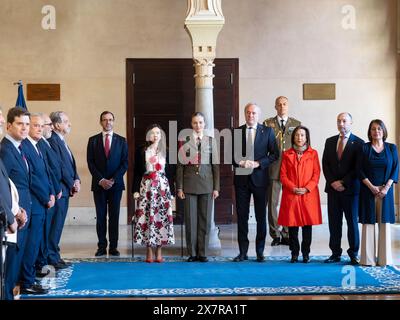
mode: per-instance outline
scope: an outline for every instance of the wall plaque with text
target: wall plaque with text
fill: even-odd
[[[60,84],[27,84],[27,100],[36,101],[60,101]]]
[[[336,89],[335,87],[335,83],[310,83],[306,84],[307,83],[303,84],[303,100],[335,100],[336,97],[335,93]]]

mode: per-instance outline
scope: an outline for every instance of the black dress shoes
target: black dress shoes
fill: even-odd
[[[43,288],[42,286],[35,284],[33,284],[33,285],[27,288],[21,288],[21,293],[23,294],[27,294],[40,295],[47,294],[48,292],[48,290]]]
[[[328,258],[329,259],[324,260],[324,263],[336,263],[341,261],[340,255],[339,257],[337,256],[333,256],[333,255]]]
[[[307,255],[303,255],[303,263],[308,263],[310,260],[308,253]]]
[[[359,265],[359,260],[355,257],[350,257],[350,264],[353,265]]]
[[[99,257],[107,254],[106,249],[99,248],[96,252],[95,255],[97,257]]]
[[[60,259],[58,263],[64,265],[68,267],[72,265],[72,263],[64,261],[63,259]]]
[[[58,262],[54,264],[49,264],[52,266],[53,266],[56,271],[57,271],[68,268],[69,266],[65,264],[62,264]]]
[[[41,269],[43,270],[36,270],[35,274],[36,278],[42,278],[50,274],[51,270],[50,272],[50,269],[43,269],[45,270]]]
[[[241,262],[245,260],[248,260],[248,256],[246,255],[242,255],[240,254],[234,258],[233,261],[234,262]]]
[[[207,257],[203,256],[199,256],[198,259],[200,262],[208,262],[209,261]]]
[[[283,245],[288,245],[289,247],[289,239],[287,238],[282,237],[280,241],[280,244]]]
[[[265,256],[263,255],[257,255],[256,261],[259,262],[265,262]]]
[[[198,260],[197,256],[189,256],[187,260],[187,262],[194,262]]]
[[[280,242],[280,238],[274,238],[272,242],[271,241],[271,246],[276,246],[280,245],[281,241]]]
[[[298,256],[296,255],[292,255],[291,258],[290,262],[293,263],[298,262]]]
[[[116,249],[109,249],[109,255],[116,256],[120,256],[120,252]]]

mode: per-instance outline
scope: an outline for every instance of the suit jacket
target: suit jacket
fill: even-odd
[[[278,160],[272,163],[269,168],[269,174],[271,179],[276,180],[280,180],[280,170],[282,158],[282,153],[291,148],[292,147],[291,142],[291,137],[292,133],[297,126],[301,125],[300,121],[294,118],[288,117],[285,127],[285,132],[283,132],[277,116],[266,119],[264,122],[264,125],[273,129],[279,150],[279,156]]]
[[[377,222],[388,223],[395,223],[394,190],[394,185],[391,186],[386,195],[382,200],[382,214],[381,221],[376,221],[375,198],[373,194],[365,184],[361,182],[359,208],[359,222],[365,224],[373,224]],[[385,146],[384,151],[385,153],[386,167],[384,176],[382,178],[385,184],[390,178],[396,183],[398,182],[399,166],[397,146],[394,144],[384,142]],[[371,176],[374,169],[370,165],[371,154],[373,150],[370,142],[364,144],[362,148],[362,154],[360,158],[358,166],[359,168],[359,175],[361,180],[368,178],[371,180]]]
[[[206,194],[211,193],[215,190],[220,191],[220,176],[218,151],[216,147],[215,140],[211,137],[207,136],[203,136],[201,144],[201,162],[198,164],[197,157],[197,147],[192,139],[189,138],[185,143],[180,144],[178,155],[178,160],[176,176],[176,189],[191,194]]]
[[[61,164],[61,160],[58,155],[46,141],[43,137],[38,143],[37,146],[43,155],[48,166],[51,182],[52,182],[55,194],[56,195],[62,191],[61,183],[62,175]]]
[[[31,207],[30,182],[31,178],[30,176],[30,172],[19,151],[15,147],[10,140],[4,137],[1,142],[0,157],[3,162],[5,168],[9,177],[13,182],[18,190],[19,196],[19,206],[25,209],[29,220],[31,212]],[[22,150],[26,153],[24,145],[22,143]],[[28,222],[24,227],[25,230],[28,226]]]
[[[267,187],[269,179],[268,169],[271,164],[279,158],[279,150],[276,141],[273,129],[265,126],[261,124],[257,124],[257,128],[254,143],[254,155],[251,160],[257,161],[261,164],[259,167],[252,170],[239,168],[238,162],[243,159],[244,153],[247,147],[246,136],[246,125],[243,125],[236,129],[233,135],[234,140],[241,138],[242,141],[241,148],[237,148],[233,147],[233,164],[235,168],[234,184],[240,186],[249,185],[247,184],[251,181],[255,187]],[[237,146],[237,143],[233,144]]]
[[[364,144],[364,141],[358,137],[352,134],[349,137],[341,158],[339,161],[337,154],[337,146],[339,135],[332,136],[326,140],[322,161],[323,172],[326,180],[325,192],[337,192],[331,186],[331,183],[337,180],[342,180],[345,188],[344,192],[338,192],[348,195],[355,195],[359,194],[360,182],[358,178],[357,169],[358,158],[361,154],[362,145]]]
[[[26,148],[26,154],[30,169],[31,176],[30,187],[31,198],[32,202],[31,211],[32,215],[44,215],[46,212],[47,205],[50,199],[50,195],[54,195],[55,194],[53,186],[49,177],[50,176],[48,168],[43,157],[39,155],[32,143],[28,139],[24,139],[22,143]]]
[[[99,185],[99,181],[104,178],[107,179],[114,179],[114,185],[108,190],[124,190],[125,188],[123,177],[127,170],[128,166],[128,146],[125,138],[115,133],[112,136],[111,147],[108,159],[106,158],[104,148],[102,132],[89,138],[87,149],[87,162],[92,178],[91,190],[94,191],[105,190]]]
[[[63,190],[63,197],[68,197],[73,187],[75,180],[80,180],[77,172],[76,163],[73,155],[71,151],[72,160],[69,154],[68,150],[64,143],[58,135],[57,133],[53,132],[51,136],[48,140],[51,146],[58,155],[61,161],[61,172],[62,176],[61,181],[61,186]]]
[[[7,219],[7,224],[10,225],[15,222],[14,221],[14,216],[11,210],[12,206],[12,201],[9,182],[9,178],[6,170],[0,158],[0,211],[4,211],[6,215]]]

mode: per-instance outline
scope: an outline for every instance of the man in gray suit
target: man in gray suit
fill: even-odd
[[[291,136],[295,127],[301,125],[301,122],[288,116],[288,108],[289,110],[288,97],[280,96],[275,99],[275,108],[277,112],[277,116],[269,118],[264,121],[264,125],[273,129],[274,131],[279,150],[279,159],[270,165],[269,169],[270,183],[267,192],[268,219],[269,229],[269,233],[273,240],[270,246],[276,246],[280,244],[289,245],[288,235],[288,227],[282,227],[282,231],[277,223],[278,213],[278,207],[282,186],[280,180],[280,170],[283,152],[291,148]]]
[[[208,243],[208,237],[211,225],[211,217],[213,200],[219,196],[220,183],[219,176],[219,164],[218,155],[213,138],[203,134],[205,123],[204,116],[201,112],[197,112],[192,115],[192,120],[191,124],[193,129],[191,136],[185,137],[188,139],[179,147],[179,156],[176,177],[176,182],[177,196],[181,199],[185,199],[185,207],[184,211],[187,249],[189,255],[188,262],[198,261],[203,262],[207,262],[206,251],[206,247]]]

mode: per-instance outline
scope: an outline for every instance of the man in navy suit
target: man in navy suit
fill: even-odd
[[[27,237],[27,246],[22,261],[22,266],[20,279],[21,287],[21,293],[26,294],[43,294],[48,292],[44,289],[39,290],[35,284],[35,264],[38,254],[43,235],[43,229],[45,218],[47,208],[53,208],[55,201],[55,194],[53,186],[51,182],[48,166],[42,153],[37,145],[42,136],[44,122],[41,114],[30,114],[30,122],[29,135],[22,143],[26,148],[26,153],[29,164],[31,176],[30,190],[32,203],[31,208],[31,219]]]
[[[50,138],[53,130],[53,125],[50,118],[47,114],[42,114],[43,122],[43,137],[38,141],[37,145],[44,157],[49,169],[50,177],[55,193],[55,199],[56,201],[60,199],[62,195],[61,178],[62,180],[61,161],[58,155],[47,140]],[[43,269],[43,267],[49,264],[48,257],[48,243],[50,228],[54,221],[55,205],[51,208],[47,208],[43,230],[43,235],[36,263],[36,277],[44,277],[51,271],[47,269]]]
[[[0,156],[9,177],[13,182],[18,190],[20,211],[21,217],[16,219],[21,220],[25,214],[25,224],[22,224],[17,234],[17,245],[9,245],[7,249],[5,265],[6,265],[5,292],[5,299],[9,300],[13,300],[13,289],[16,285],[21,268],[22,258],[25,252],[28,229],[30,222],[31,211],[30,182],[30,172],[28,162],[26,158],[26,151],[21,142],[27,137],[29,128],[29,115],[23,110],[19,108],[11,108],[7,114],[7,135],[1,140]],[[36,289],[40,290],[40,286]]]
[[[109,250],[109,254],[115,256],[121,255],[117,249],[118,244],[120,204],[122,193],[125,188],[123,177],[128,167],[128,146],[125,138],[113,132],[114,116],[110,111],[103,111],[100,116],[100,124],[102,128],[102,132],[89,138],[87,149],[87,161],[90,172],[92,176],[92,182],[91,189],[93,194],[96,210],[96,228],[98,239],[98,249],[94,256],[101,256],[106,254],[107,242],[106,234],[107,226],[107,207],[108,209],[108,216]]]
[[[80,191],[80,179],[77,172],[76,163],[73,155],[64,138],[71,132],[71,124],[68,115],[62,111],[57,111],[50,114],[50,118],[53,124],[53,132],[51,136],[48,140],[53,150],[54,149],[61,161],[61,165],[62,179],[61,178],[62,195],[60,199],[56,202],[54,215],[54,219],[49,232],[48,250],[49,256],[48,255],[49,264],[54,266],[56,270],[62,269],[68,267],[69,264],[67,263],[61,258],[59,245],[69,205],[69,197],[73,196]]]
[[[269,179],[268,174],[268,166],[279,158],[279,150],[276,141],[273,129],[258,123],[260,112],[260,108],[254,103],[248,103],[244,109],[246,124],[234,130],[234,157],[233,161],[235,168],[234,183],[235,187],[238,230],[239,255],[233,259],[236,263],[247,259],[247,253],[249,245],[248,234],[248,224],[251,194],[253,195],[256,221],[257,223],[256,246],[257,261],[261,262],[265,261],[264,252],[266,233],[266,191]],[[245,149],[245,156],[242,155]]]
[[[0,212],[2,212],[6,215],[7,225],[8,232],[13,233],[17,230],[18,225],[16,220],[11,210],[12,205],[12,201],[10,188],[8,175],[6,170],[0,158]],[[3,133],[3,127],[5,123],[5,120],[3,115],[1,105],[0,107],[0,135],[4,134]]]
[[[328,196],[328,217],[330,236],[329,246],[333,254],[324,262],[329,263],[340,262],[342,251],[341,244],[342,232],[343,212],[347,222],[347,234],[349,245],[348,253],[351,265],[357,265],[358,261],[357,257],[359,248],[358,209],[358,200],[360,185],[356,170],[357,160],[360,155],[364,141],[351,133],[352,117],[348,112],[342,112],[337,117],[337,127],[340,134],[331,137],[326,140],[322,161],[323,170],[326,181],[325,191]]]

